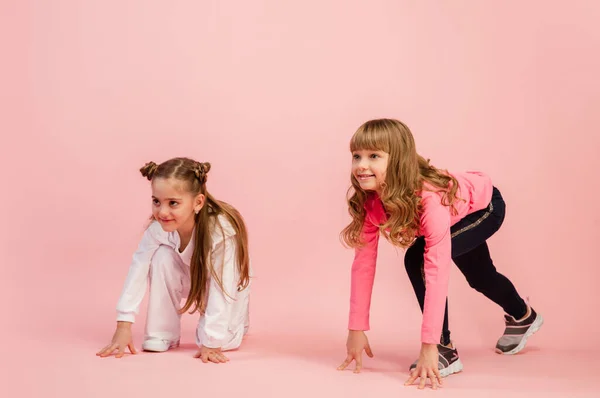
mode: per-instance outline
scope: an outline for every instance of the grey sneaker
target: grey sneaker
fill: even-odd
[[[446,377],[454,373],[457,373],[463,370],[463,365],[459,358],[457,348],[450,348],[440,344],[437,345],[439,351],[438,364],[438,368],[441,376]],[[410,366],[409,371],[411,371],[416,368],[417,364],[417,360]]]
[[[521,351],[525,346],[528,338],[540,329],[544,322],[541,314],[536,313],[534,309],[529,306],[530,314],[524,320],[520,321],[515,320],[515,318],[509,315],[505,315],[505,321],[506,327],[503,336],[498,340],[495,351],[500,354],[509,355],[514,355]]]

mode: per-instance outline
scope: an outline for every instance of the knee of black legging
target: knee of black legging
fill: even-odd
[[[470,287],[479,292],[482,293],[486,290],[486,284],[484,279],[476,279],[474,280],[468,280],[468,283]]]

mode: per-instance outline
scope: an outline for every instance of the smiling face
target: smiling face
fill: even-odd
[[[200,211],[204,203],[204,194],[193,195],[186,187],[186,182],[178,180],[174,178],[154,178],[152,181],[152,213],[155,219],[158,221],[165,232],[182,231],[191,231],[194,226],[194,218],[197,211]]]
[[[375,191],[379,193],[381,192],[381,187],[385,180],[389,156],[389,154],[383,151],[361,149],[363,150],[358,150],[352,151],[352,174],[361,188],[366,191]]]

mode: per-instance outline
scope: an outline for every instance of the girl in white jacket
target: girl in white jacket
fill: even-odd
[[[152,220],[145,232],[134,255],[117,307],[117,326],[111,342],[96,354],[102,357],[110,356],[116,349],[118,358],[123,357],[126,347],[132,354],[136,353],[132,337],[131,327],[149,283],[149,298],[144,340],[141,348],[147,351],[163,352],[180,344],[180,315],[189,310],[201,313],[195,338],[199,349],[195,357],[205,362],[221,363],[229,361],[222,351],[238,348],[248,328],[250,269],[246,228],[241,214],[231,206],[212,197],[206,190],[206,178],[211,165],[186,158],[174,158],[157,166],[154,162],[148,163],[139,171],[152,182]],[[183,297],[187,297],[184,306],[180,306]]]

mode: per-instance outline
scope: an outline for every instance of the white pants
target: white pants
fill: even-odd
[[[169,246],[161,245],[155,253],[151,261],[149,287],[149,301],[144,340],[155,339],[174,341],[180,340],[180,323],[181,315],[179,311],[182,299],[188,296],[191,284],[189,267],[184,263],[179,255]],[[243,315],[235,318],[241,320],[243,324],[232,327],[225,344],[221,347],[223,351],[239,348],[243,335],[247,332],[249,319],[247,306],[245,306]],[[196,335],[196,344],[201,347],[202,343],[197,330]]]

